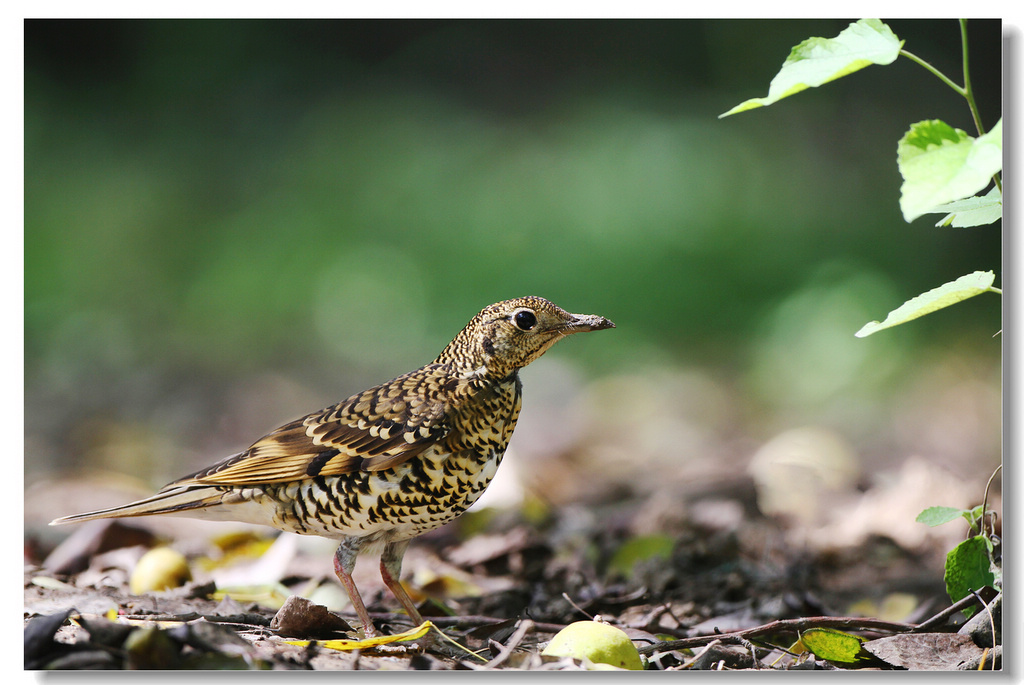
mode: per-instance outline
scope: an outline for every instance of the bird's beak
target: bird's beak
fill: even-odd
[[[592,331],[614,328],[615,324],[609,320],[603,317],[595,315],[574,315],[572,319],[565,323],[563,330],[568,333]]]

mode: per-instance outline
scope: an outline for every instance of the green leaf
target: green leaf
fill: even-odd
[[[854,635],[830,628],[813,628],[801,633],[801,643],[817,657],[828,661],[849,664],[865,658],[870,659],[871,655],[862,648],[863,640]]]
[[[913,124],[900,141],[897,149],[899,170],[904,179],[901,189],[900,206],[906,221],[910,222],[926,213],[945,211],[941,206],[950,202],[970,197],[987,186],[993,177],[1002,167],[1001,118],[990,132],[976,139],[938,120],[927,120]]]
[[[856,337],[862,338],[884,329],[893,327],[991,290],[995,274],[991,271],[986,272],[976,271],[917,296],[890,312],[883,322],[873,321],[866,324],[856,333]]]
[[[944,524],[959,518],[966,513],[964,510],[952,507],[934,506],[926,509],[919,514],[915,520],[932,527]]]
[[[886,24],[877,19],[861,19],[831,39],[816,37],[807,39],[794,47],[777,75],[772,79],[767,97],[747,100],[723,114],[719,118],[770,104],[811,87],[816,87],[874,64],[889,64],[895,61],[903,44]]]
[[[984,536],[975,536],[963,541],[947,554],[945,570],[945,580],[947,592],[952,602],[956,602],[965,597],[973,591],[986,587],[994,587],[995,577],[992,571],[989,556],[989,542]],[[975,606],[963,611],[969,617],[975,610]]]
[[[938,206],[926,213],[950,212],[935,226],[940,227],[950,226],[955,227],[970,227],[990,224],[1002,218],[1001,192],[997,186],[993,186],[985,196],[976,196]]]

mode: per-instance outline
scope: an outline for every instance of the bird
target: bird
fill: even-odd
[[[360,552],[379,552],[381,579],[416,626],[424,620],[399,580],[403,557],[413,538],[456,519],[480,497],[498,469],[520,414],[522,389],[518,371],[540,357],[558,341],[572,334],[614,328],[613,322],[601,316],[572,314],[542,297],[526,296],[491,304],[476,314],[431,363],[288,423],[261,437],[244,450],[209,467],[169,483],[152,496],[124,505],[55,519],[50,526],[100,519],[163,515],[262,524],[284,531],[338,540],[333,566],[368,639],[379,636],[351,575]]]

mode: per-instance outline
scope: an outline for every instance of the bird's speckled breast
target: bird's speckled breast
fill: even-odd
[[[373,542],[409,539],[436,528],[458,517],[479,498],[496,473],[517,421],[521,405],[521,384],[514,373],[503,381],[478,388],[469,399],[453,409],[452,429],[446,438],[398,467],[381,471],[360,471],[337,476],[317,477],[285,483],[262,485],[239,493],[244,499],[274,502],[271,525],[284,530],[333,538],[348,536],[369,536]]]

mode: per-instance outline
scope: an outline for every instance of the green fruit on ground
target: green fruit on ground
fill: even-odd
[[[644,666],[637,649],[626,633],[618,628],[598,621],[578,621],[567,626],[557,633],[541,653],[550,656],[566,656],[582,660],[588,660],[594,664],[604,664],[628,670],[643,670]]]
[[[191,573],[186,559],[182,554],[168,547],[158,547],[147,552],[142,556],[132,572],[129,585],[132,594],[140,594],[152,591],[159,591],[176,588],[191,580]]]

